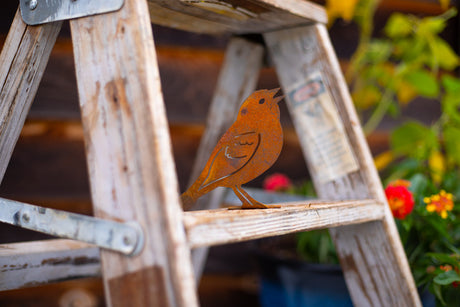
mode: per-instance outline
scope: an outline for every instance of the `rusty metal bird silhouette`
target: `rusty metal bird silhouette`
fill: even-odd
[[[181,196],[184,209],[191,208],[198,198],[219,186],[231,188],[242,203],[242,209],[267,208],[265,204],[259,202],[251,197],[241,186],[259,176],[272,166],[277,159],[281,151],[283,143],[283,133],[280,121],[280,113],[278,104],[284,96],[274,96],[279,92],[279,88],[269,90],[259,90],[254,92],[243,102],[235,121],[223,135],[212,152],[202,172],[196,180]]]

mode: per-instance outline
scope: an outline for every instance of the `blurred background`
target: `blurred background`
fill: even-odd
[[[439,70],[431,70],[426,74],[398,75],[397,68],[380,64],[388,59],[388,46],[401,34],[397,19],[389,26],[388,19],[396,12],[416,18],[440,15],[444,24],[435,29],[425,29],[444,41],[455,54],[459,53],[460,26],[458,14],[448,8],[459,6],[457,1],[417,0],[349,1],[332,0],[327,3],[330,20],[329,33],[343,70],[352,89],[353,97],[366,130],[369,144],[374,155],[386,158],[379,162],[385,164],[392,159],[387,154],[391,132],[407,118],[414,118],[428,126],[441,116],[441,107],[436,89],[430,89],[442,70],[453,76],[457,74],[458,58],[444,50]],[[90,194],[87,173],[69,26],[66,22],[52,52],[48,65],[0,189],[0,197],[7,198],[84,214],[92,214]],[[185,189],[205,122],[207,113],[229,37],[201,35],[153,25],[153,30],[158,56],[161,80],[170,128],[175,159],[181,190]],[[259,241],[212,248],[199,288],[199,293],[202,306],[259,306],[259,283],[257,259]],[[77,295],[90,296],[93,306],[104,306],[102,283],[100,279],[82,279],[26,289],[0,292],[0,306],[63,306],[65,298],[77,291]],[[267,173],[283,172],[294,182],[303,182],[309,176],[286,106],[282,103],[282,121],[285,131],[285,144],[280,158]],[[8,243],[48,238],[40,234],[0,224],[0,243]],[[0,5],[0,46],[4,42],[18,5],[17,1],[3,1]],[[258,88],[273,88],[279,85],[274,69],[267,66],[261,69]],[[402,85],[392,88],[390,92],[380,89],[386,86],[384,78],[380,80],[376,75],[400,80]],[[248,185],[260,188],[265,174]],[[392,100],[382,107],[381,100],[386,97]],[[407,60],[402,56],[393,63],[400,64]],[[277,244],[284,240],[290,242],[293,238],[277,238]],[[374,49],[369,54],[369,43],[372,39]],[[369,67],[380,67],[381,71],[372,71]],[[325,6],[325,1],[315,1]]]

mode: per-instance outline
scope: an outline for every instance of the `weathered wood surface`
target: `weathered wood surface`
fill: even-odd
[[[35,241],[22,243],[4,244],[0,245],[0,291],[33,286],[71,279],[100,276],[99,252],[99,248],[83,243],[70,240],[57,239],[53,240]]]
[[[195,161],[189,181],[189,185],[193,183],[202,171],[213,149],[222,135],[235,119],[241,103],[255,90],[259,73],[262,66],[264,52],[264,48],[258,44],[250,42],[242,38],[232,38],[229,43],[209,111],[205,131],[200,142]],[[193,209],[213,209],[218,208],[224,196],[225,189],[219,188],[200,198]],[[192,260],[195,272],[196,281],[200,279],[207,256],[207,248],[197,249],[192,252]]]
[[[360,201],[324,202],[301,202],[282,204],[281,208],[272,209],[236,210],[221,209],[184,212],[184,222],[189,244],[192,248],[230,243],[286,234],[295,232],[334,227],[367,222],[382,219],[384,215],[383,206],[374,200],[362,200]]]
[[[238,1],[236,5],[234,1],[204,1],[182,0],[149,0],[149,6],[151,18],[153,23],[188,31],[211,34],[228,33],[244,34],[251,33],[259,33],[308,24],[314,22],[327,23],[327,16],[324,8],[312,2],[301,0],[270,0]]]
[[[357,163],[359,169],[345,174],[337,173],[335,178],[325,180],[321,172],[312,172],[316,190],[321,199],[331,199],[372,198],[383,204],[384,220],[330,229],[332,234],[353,302],[357,306],[421,306],[420,302],[410,269],[402,246],[377,173],[375,168],[338,63],[328,37],[327,31],[323,25],[312,26],[275,32],[266,34],[265,38],[275,63],[282,86],[288,97],[287,100],[310,170],[316,166],[311,164],[319,158],[308,149],[315,144],[309,143],[312,132],[305,123],[316,107],[327,100],[331,100],[341,117],[341,121],[336,121],[333,113],[337,111],[330,109],[324,112],[333,119],[329,123],[341,137],[340,131],[343,127],[348,137],[344,143],[350,142],[351,155],[344,150],[340,157],[351,163]],[[304,96],[299,102],[295,99],[300,92],[299,82],[305,86],[319,74],[324,85],[324,92]],[[329,146],[330,152],[325,152],[323,157],[339,163],[333,146]],[[328,159],[324,165],[334,167]],[[320,138],[315,138],[319,142],[325,141]]]
[[[381,219],[384,215],[382,205],[372,200],[362,200],[358,201],[326,202],[317,201],[288,203],[278,209],[256,210],[236,210],[220,209],[183,212],[183,219],[187,235],[188,245],[192,248],[238,242],[302,231],[360,223]],[[5,290],[38,285],[69,279],[100,276],[100,265],[99,248],[92,245],[71,240],[55,239],[49,240],[7,244],[0,245],[0,290]]]
[[[155,51],[146,0],[126,0],[122,9],[117,12],[73,20],[70,22],[75,55],[76,68],[90,179],[95,215],[102,218],[127,221],[134,220],[140,223],[145,235],[145,245],[139,256],[127,257],[112,252],[100,251],[108,306],[198,306],[190,254],[184,231],[178,194],[178,186],[174,168]]]
[[[0,183],[4,174],[28,112],[37,90],[51,52],[61,27],[62,22],[58,22],[41,26],[29,26],[24,23],[18,9],[15,16],[8,35],[0,55]]]

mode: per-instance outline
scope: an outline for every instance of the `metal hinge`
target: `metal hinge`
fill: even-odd
[[[90,0],[20,0],[20,9],[22,17],[25,23],[31,25],[35,25],[62,20],[72,19],[82,17],[115,11],[119,10],[124,5],[124,0],[102,0],[98,1]]]
[[[121,223],[63,211],[37,206],[0,198],[0,221],[9,224],[59,237],[77,240],[96,245],[103,248],[119,252],[128,255],[134,255],[141,251],[144,244],[144,239],[142,230],[139,224],[135,222]]]

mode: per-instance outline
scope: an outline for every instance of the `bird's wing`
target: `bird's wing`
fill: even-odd
[[[218,181],[226,178],[236,173],[248,163],[254,155],[260,144],[260,134],[256,132],[248,132],[236,135],[217,145],[219,149],[217,152],[211,159],[206,177],[201,185],[200,189],[204,188]]]

